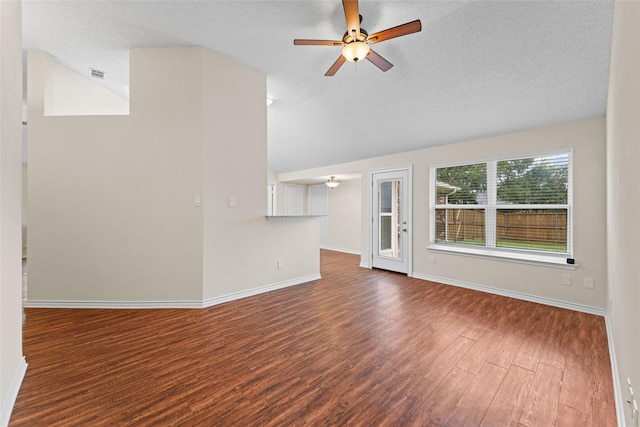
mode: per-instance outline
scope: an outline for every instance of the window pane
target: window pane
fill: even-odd
[[[436,171],[436,182],[437,204],[486,204],[487,174],[487,167],[485,163],[439,168]]]
[[[567,252],[567,209],[551,210],[529,210],[497,209],[497,247],[556,252],[563,253]]]
[[[392,213],[392,181],[386,181],[380,183],[380,213]]]
[[[380,252],[390,250],[392,249],[392,216],[380,216],[380,239],[379,237],[380,244]]]
[[[485,213],[484,209],[436,209],[436,234],[435,238],[436,242],[460,243],[478,245],[485,245]]]
[[[552,156],[501,161],[497,162],[497,196],[499,205],[524,204],[566,204],[568,200],[568,166],[569,158],[568,154]]]

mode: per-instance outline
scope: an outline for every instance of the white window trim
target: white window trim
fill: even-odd
[[[539,265],[550,265],[574,270],[576,266],[573,256],[573,154],[571,149],[550,151],[524,155],[518,155],[448,164],[431,165],[430,170],[430,242],[426,249],[446,253],[451,253],[469,256],[496,259],[514,262]],[[487,163],[487,177],[491,173],[495,173],[498,161],[537,157],[553,156],[558,154],[568,154],[569,166],[568,198],[566,205],[499,205],[490,202],[497,200],[496,186],[487,187],[487,204],[465,205],[452,205],[436,204],[437,195],[436,186],[436,168],[470,165],[480,163]],[[519,208],[546,209],[567,209],[568,222],[567,237],[567,253],[559,253],[496,247],[494,227],[497,209],[521,209]],[[485,246],[479,246],[450,243],[445,244],[435,242],[436,229],[435,218],[436,209],[453,208],[458,209],[484,209],[487,220],[485,226]]]
[[[476,257],[496,259],[521,263],[540,265],[551,265],[571,269],[575,269],[576,265],[567,263],[568,256],[565,254],[558,254],[538,252],[533,251],[527,252],[523,252],[511,249],[491,248],[481,246],[446,244],[431,243],[427,248],[433,251],[443,252]]]

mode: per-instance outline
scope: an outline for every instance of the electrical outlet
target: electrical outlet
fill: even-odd
[[[584,284],[584,288],[587,289],[594,289],[594,278],[590,278],[586,277],[588,278],[584,278],[583,282]]]
[[[637,402],[636,402],[632,385],[630,378],[627,378],[627,385],[628,385],[626,402],[630,405],[630,410],[631,414],[632,426],[637,427],[639,422],[638,419],[639,418]]]
[[[571,286],[572,284],[572,278],[570,274],[562,274],[561,280],[561,284],[567,286]]]
[[[432,256],[429,256],[429,260],[430,264],[436,264],[436,257],[434,255],[430,255]]]
[[[282,260],[278,260],[277,263],[277,269],[280,270],[284,268],[284,261]]]

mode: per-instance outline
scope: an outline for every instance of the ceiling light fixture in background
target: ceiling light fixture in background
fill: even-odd
[[[329,180],[325,183],[328,187],[332,189],[340,185],[340,181],[336,181],[335,178],[335,176],[331,176]]]

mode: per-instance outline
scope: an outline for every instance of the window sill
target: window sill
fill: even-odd
[[[572,270],[576,270],[576,264],[566,264],[567,256],[565,255],[522,253],[522,252],[507,251],[482,247],[474,248],[475,247],[447,245],[432,243],[427,249],[439,252],[467,256],[492,259],[502,261],[554,267]]]
[[[310,219],[315,219],[320,218],[327,215],[268,215],[265,217],[269,220],[289,220]]]

